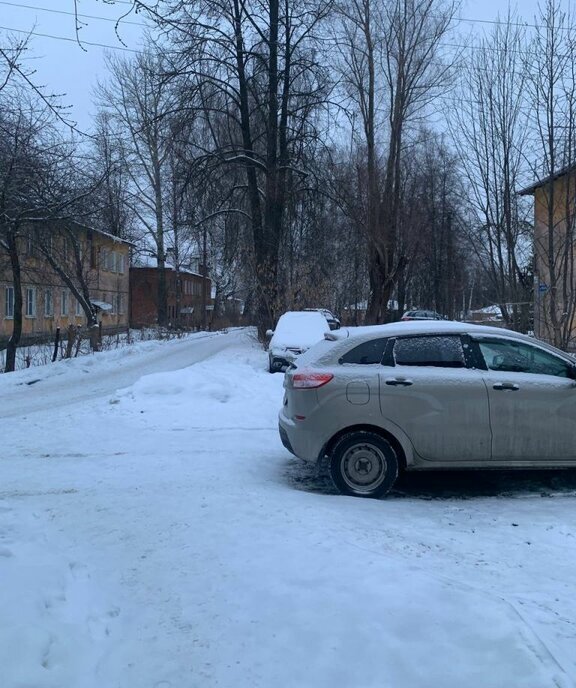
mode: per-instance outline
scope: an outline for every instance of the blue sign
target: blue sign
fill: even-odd
[[[541,293],[543,293],[547,292],[549,288],[547,284],[543,283],[540,283],[538,287],[538,291]]]

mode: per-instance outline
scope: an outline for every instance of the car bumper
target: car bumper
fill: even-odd
[[[320,457],[323,446],[323,443],[318,441],[318,437],[317,432],[311,432],[306,430],[299,422],[287,417],[282,409],[279,414],[278,421],[280,438],[286,449],[296,456],[306,461],[317,462]]]

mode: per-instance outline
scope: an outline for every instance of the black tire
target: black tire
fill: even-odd
[[[337,489],[343,494],[362,497],[379,498],[387,494],[394,484],[398,475],[398,460],[395,450],[388,441],[376,433],[368,431],[356,431],[347,434],[340,438],[333,448],[330,457],[330,471],[331,477]]]
[[[269,373],[273,374],[273,373],[277,372],[277,367],[274,365],[272,357],[269,356],[269,369],[268,367]]]

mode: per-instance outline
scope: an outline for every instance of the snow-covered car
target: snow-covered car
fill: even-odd
[[[296,456],[315,463],[328,459],[333,482],[343,494],[378,498],[390,490],[400,469],[410,470],[480,468],[549,468],[576,467],[576,362],[570,355],[532,338],[502,328],[445,321],[422,321],[357,328],[328,333],[327,339],[302,355],[286,373],[284,403],[279,415],[279,429],[282,442]]]
[[[309,308],[304,311],[316,311],[321,313],[325,318],[328,323],[330,330],[335,330],[340,329],[341,325],[340,320],[333,312],[328,309],[324,308]]]
[[[271,338],[268,346],[269,364],[269,373],[278,372],[289,366],[299,355],[324,338],[324,334],[330,329],[325,317],[319,311],[289,311],[280,316],[274,331],[268,329],[267,336]]]

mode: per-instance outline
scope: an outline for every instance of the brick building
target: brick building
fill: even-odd
[[[171,326],[178,327],[202,327],[204,307],[206,308],[206,321],[210,324],[213,307],[213,301],[211,297],[211,279],[191,270],[180,269],[177,273],[172,267],[166,267],[166,281],[168,308],[168,319]],[[130,267],[130,322],[133,327],[143,327],[157,325],[158,317],[158,269],[154,267]]]

